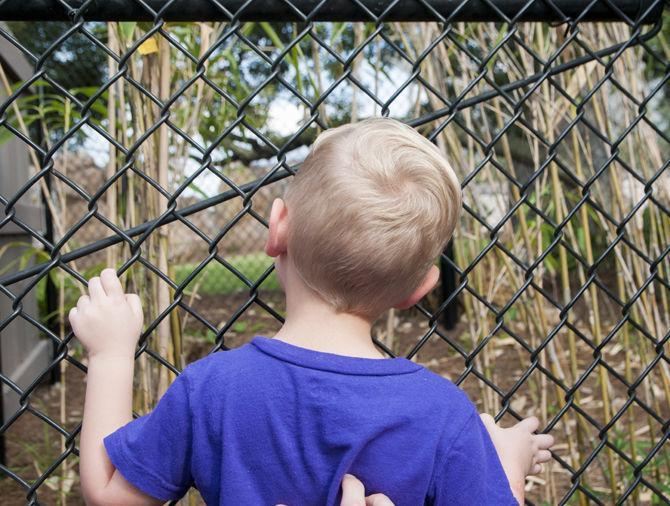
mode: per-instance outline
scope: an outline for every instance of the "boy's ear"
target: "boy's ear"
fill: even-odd
[[[429,292],[433,289],[439,279],[440,271],[438,267],[434,265],[432,265],[421,283],[407,298],[393,306],[395,309],[406,309],[411,307],[414,305]]]
[[[276,198],[273,202],[269,220],[269,224],[268,237],[265,246],[265,252],[272,257],[276,257],[287,251],[288,217],[288,210],[284,201],[280,198]]]

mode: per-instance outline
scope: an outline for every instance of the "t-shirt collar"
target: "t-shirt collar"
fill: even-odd
[[[343,374],[358,375],[378,375],[406,374],[418,371],[422,366],[404,358],[377,359],[346,356],[312,350],[287,343],[279,340],[257,335],[252,339],[251,344],[264,353],[280,360],[300,366]]]

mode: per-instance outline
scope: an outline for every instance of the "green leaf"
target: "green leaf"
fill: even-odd
[[[233,326],[233,330],[236,332],[241,333],[245,332],[247,328],[247,323],[238,321],[239,322],[235,322]]]
[[[283,49],[284,45],[281,41],[280,37],[277,33],[268,22],[260,22],[259,24],[268,37],[272,42],[278,49]]]
[[[543,263],[548,272],[552,275],[556,273],[558,267],[558,263],[557,261],[551,253],[550,255],[546,256]]]
[[[339,39],[344,31],[350,23],[341,22],[333,24],[334,29],[329,40],[329,45],[332,46],[334,45],[335,41]]]
[[[585,253],[586,251],[586,245],[584,229],[580,227],[576,231],[577,239],[579,247],[581,252]]]
[[[214,332],[210,329],[208,329],[205,336],[205,340],[209,343],[213,344],[216,340],[216,333]]]
[[[119,22],[119,29],[121,33],[122,38],[127,42],[131,40],[135,28],[138,22],[131,21],[129,22]]]

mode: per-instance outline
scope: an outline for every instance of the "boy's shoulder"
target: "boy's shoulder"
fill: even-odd
[[[436,423],[440,424],[451,432],[465,426],[477,412],[476,407],[465,391],[455,384],[449,379],[426,368],[422,367],[414,379],[415,398],[414,402],[429,407]]]
[[[194,361],[185,366],[182,372],[190,381],[195,381],[200,379],[207,380],[211,380],[213,376],[220,376],[238,372],[249,367],[255,357],[248,344],[233,349],[216,351]]]
[[[422,365],[420,371],[417,382],[421,383],[421,387],[445,400],[455,401],[468,403],[470,402],[465,392],[451,381],[448,377],[435,372]]]

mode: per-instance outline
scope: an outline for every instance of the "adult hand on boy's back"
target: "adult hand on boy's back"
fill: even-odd
[[[340,506],[394,506],[393,502],[385,495],[380,493],[373,494],[369,496],[365,497],[365,489],[363,483],[351,474],[345,474],[342,481],[342,497]],[[285,506],[287,505],[279,504],[275,506]]]
[[[77,306],[71,309],[68,316],[73,330],[88,352],[89,359],[99,355],[112,356],[132,357],[143,325],[143,314],[139,297],[135,294],[124,294],[121,284],[114,269],[108,268],[103,270],[100,276],[91,278],[88,283],[89,295],[82,295],[77,302]]]
[[[342,481],[342,498],[340,506],[394,506],[393,502],[385,495],[380,493],[365,496],[365,489],[363,483],[351,474],[345,474]]]

